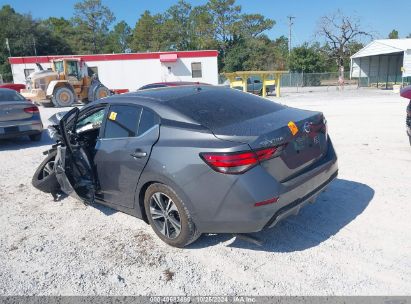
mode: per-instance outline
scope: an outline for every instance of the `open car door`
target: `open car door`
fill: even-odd
[[[95,177],[91,160],[86,149],[79,144],[77,140],[77,135],[75,131],[76,123],[80,112],[78,108],[73,108],[72,110],[65,114],[59,123],[60,134],[63,144],[57,147],[57,154],[55,160],[55,167],[56,177],[61,187],[61,190],[68,195],[72,196],[89,204],[94,202],[95,190]]]

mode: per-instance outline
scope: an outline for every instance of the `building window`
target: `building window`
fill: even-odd
[[[24,69],[24,74],[26,79],[32,72],[33,74],[34,70],[34,69]]]
[[[192,74],[192,78],[201,78],[202,76],[202,71],[201,62],[195,62],[191,63]]]

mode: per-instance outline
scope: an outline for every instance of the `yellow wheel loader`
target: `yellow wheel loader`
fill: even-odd
[[[93,101],[111,95],[110,90],[104,86],[81,59],[73,58],[65,58],[51,61],[52,70],[45,70],[38,64],[39,71],[33,72],[27,77],[26,84],[26,89],[20,91],[25,98],[32,100],[35,104],[42,104],[46,106],[50,106],[63,107],[72,106],[75,102],[80,101],[84,103]]]

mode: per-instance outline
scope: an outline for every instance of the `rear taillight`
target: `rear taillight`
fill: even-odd
[[[32,114],[37,113],[39,113],[39,111],[38,107],[34,106],[29,106],[31,107],[24,108],[24,112]]]
[[[270,159],[278,155],[283,148],[283,146],[279,146],[277,147],[272,147],[258,150],[254,151],[248,151],[229,153],[200,153],[200,157],[214,170],[221,173],[230,174],[240,174],[245,172],[261,162],[262,161]]]

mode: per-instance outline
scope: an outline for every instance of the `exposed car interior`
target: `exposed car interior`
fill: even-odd
[[[102,107],[90,112],[85,113],[84,115],[77,120],[75,128],[75,140],[87,150],[92,159],[95,153],[95,148],[97,139],[99,135],[106,109],[106,107]]]
[[[98,162],[96,162],[96,156],[99,151],[97,148],[97,142],[100,137],[105,139],[104,144],[110,145],[109,139],[117,140],[117,145],[122,139],[126,143],[128,138],[136,138],[143,137],[146,132],[159,122],[157,115],[152,111],[143,109],[141,106],[132,105],[112,105],[108,107],[105,103],[99,106],[87,109],[83,112],[69,113],[63,119],[63,126],[60,121],[60,128],[64,128],[67,134],[67,139],[70,143],[69,154],[70,161],[66,162],[65,168],[65,172],[70,183],[78,194],[86,201],[94,201],[92,193],[99,195],[101,188],[99,177]]]

